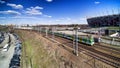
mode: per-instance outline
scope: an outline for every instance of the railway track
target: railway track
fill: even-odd
[[[80,43],[78,45],[78,51],[81,51],[79,52],[84,51],[85,51],[84,54],[88,55],[94,58],[103,62],[112,66],[116,68],[120,68],[120,58],[112,55],[110,54],[104,53],[95,49],[94,50],[94,46],[92,47],[93,46],[88,46],[84,44]],[[73,44],[72,40],[70,40],[60,37],[56,36],[55,35],[54,40],[61,42],[59,43],[65,44],[65,45],[70,47],[73,48]],[[52,38],[52,35],[48,34],[48,37],[51,38]],[[45,36],[45,33],[42,33],[43,36]],[[108,48],[107,46],[106,48]],[[111,49],[111,48],[110,47],[110,49]],[[118,49],[118,51],[119,51],[119,50]]]
[[[79,45],[79,50],[80,48],[86,51],[87,55],[88,55],[102,61],[110,65],[115,67],[119,67],[120,65],[120,61],[119,63],[120,59],[120,58],[113,56],[109,54],[104,53],[94,49],[94,48],[83,46],[85,45]]]
[[[79,46],[78,50],[81,51],[81,50],[86,51],[86,54],[90,56],[95,58],[104,62],[108,62],[106,63],[115,67],[119,66],[120,66],[120,61],[119,63],[120,59],[120,58],[113,56],[109,54],[103,53],[94,49],[93,47],[84,45],[79,43],[78,46]],[[64,39],[59,38],[54,40],[60,41],[58,40],[61,39],[65,44],[65,41],[69,42],[65,45],[70,45],[68,46],[72,47],[72,42],[73,44],[72,40],[71,42],[65,39]],[[113,62],[113,66],[112,64]],[[117,63],[114,63],[115,62]],[[116,66],[116,65],[117,65],[118,66]]]
[[[111,47],[98,44],[96,44],[95,46],[94,44],[94,49],[96,49],[100,51],[105,53],[110,54],[112,55],[120,58],[120,51],[115,48],[113,48]]]
[[[118,52],[120,52],[120,49],[115,48],[108,46],[103,45],[98,43],[94,44],[98,47],[99,47],[112,50]]]
[[[120,67],[120,58],[119,57],[114,56],[110,54],[107,54],[107,53],[103,53],[104,52],[98,51],[98,50],[94,49],[94,47],[91,46],[87,46],[85,44],[82,44],[80,43],[78,44],[79,47],[78,47],[78,49],[80,51],[82,50],[87,52],[85,52],[86,55],[88,55],[92,57],[95,58],[105,63],[117,68]],[[72,41],[64,38],[58,37],[56,36],[54,37],[54,40],[59,41],[60,43],[67,45],[72,48],[73,47],[73,42]],[[52,38],[51,35],[48,35],[49,38]],[[105,48],[101,46],[101,50],[102,48]],[[110,49],[107,46],[106,48]],[[118,53],[117,51],[116,53]],[[96,45],[95,46],[96,46]],[[110,48],[111,49],[111,48]],[[110,50],[109,50],[110,51]]]

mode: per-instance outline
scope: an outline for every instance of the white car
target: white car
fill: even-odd
[[[9,44],[7,44],[4,46],[2,51],[7,52],[8,50]]]
[[[9,50],[7,48],[2,48],[4,49],[1,51],[6,52]]]

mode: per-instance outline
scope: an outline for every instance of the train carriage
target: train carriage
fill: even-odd
[[[94,45],[94,40],[93,36],[87,36],[89,35],[85,36],[82,36],[77,38],[75,41],[77,40],[79,43],[83,43],[91,46]],[[74,40],[74,36],[72,35],[66,34],[55,32],[54,31],[54,35],[65,38],[70,40]],[[52,32],[50,31],[48,31],[48,34],[52,34]],[[43,31],[41,32],[45,32],[47,31]]]

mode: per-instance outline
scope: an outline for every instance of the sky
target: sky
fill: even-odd
[[[87,23],[86,19],[89,18],[93,17],[109,15],[113,14],[117,14],[120,13],[120,0],[0,0],[0,24],[15,24],[17,25],[24,24],[22,25],[27,24],[45,24],[49,25],[54,24],[87,24]]]

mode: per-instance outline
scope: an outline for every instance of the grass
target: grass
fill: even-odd
[[[54,60],[54,55],[48,54],[48,53],[44,48],[45,44],[46,46],[45,42],[42,42],[42,40],[36,38],[38,37],[34,36],[34,34],[32,34],[26,31],[16,31],[17,34],[21,37],[22,41],[22,57],[21,68],[30,68],[28,67],[33,68],[57,68],[58,66],[58,65],[55,59]]]
[[[107,27],[107,29],[112,30],[119,30],[120,28],[120,27]]]

